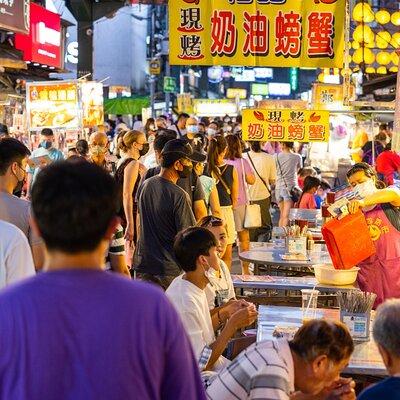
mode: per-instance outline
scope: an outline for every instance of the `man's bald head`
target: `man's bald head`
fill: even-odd
[[[196,125],[197,127],[198,123],[198,121],[195,117],[191,117],[187,119],[186,123],[187,127],[189,125]]]
[[[104,132],[96,131],[98,132],[93,132],[90,136],[89,141],[89,145],[92,146],[99,146],[106,147],[108,143],[108,138],[105,132]]]

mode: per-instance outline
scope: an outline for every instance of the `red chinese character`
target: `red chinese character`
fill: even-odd
[[[204,58],[204,56],[201,52],[201,37],[196,35],[182,35],[180,39],[181,45],[181,54],[177,57],[184,60],[198,60]]]
[[[271,140],[280,140],[284,139],[285,131],[285,130],[284,126],[276,124],[270,124],[268,127],[268,139]]]
[[[220,10],[214,10],[211,20],[211,40],[212,38],[211,53],[213,55],[231,55],[236,52],[237,40],[237,30],[235,26],[235,16],[232,11]]]
[[[321,125],[310,125],[309,130],[309,139],[312,140],[324,141],[325,137],[325,126]]]
[[[301,47],[301,38],[302,32],[301,15],[297,14],[292,11],[289,13],[283,14],[280,10],[276,19],[276,40],[275,53],[278,55],[297,57],[300,55]]]
[[[308,36],[308,49],[307,54],[311,57],[333,57],[334,55],[333,45],[334,29],[334,17],[332,13],[326,12],[312,12],[308,17],[309,27]]]
[[[183,32],[190,33],[203,31],[204,29],[200,22],[200,8],[190,8],[186,9],[180,9],[180,26],[177,31]]]
[[[269,38],[269,21],[265,15],[261,14],[259,10],[257,10],[256,14],[251,15],[245,11],[244,14],[244,22],[243,27],[246,34],[246,40],[243,48],[243,52],[246,56],[250,54],[255,55],[267,55],[269,50],[268,42]]]
[[[250,123],[248,126],[248,139],[251,140],[259,140],[263,139],[264,135],[264,129],[261,123]]]
[[[298,124],[294,124],[289,126],[288,131],[289,132],[288,139],[290,141],[300,141],[304,140],[305,136],[305,129],[304,125]]]

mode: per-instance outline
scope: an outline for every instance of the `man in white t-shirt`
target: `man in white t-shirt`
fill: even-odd
[[[219,261],[217,248],[218,243],[214,235],[205,228],[193,227],[180,232],[175,239],[174,252],[179,265],[185,273],[174,280],[166,291],[167,296],[173,304],[180,315],[184,326],[192,344],[195,355],[198,361],[200,370],[211,370],[218,371],[230,362],[221,356],[229,341],[239,329],[244,328],[252,324],[258,316],[254,305],[239,301],[233,302],[227,307],[211,316],[209,309],[206,295],[204,290],[209,282],[210,269],[217,270]],[[217,339],[214,333],[224,325]]]
[[[0,220],[0,289],[10,284],[34,275],[35,271],[31,250],[27,239],[22,231],[14,225]]]
[[[262,227],[258,229],[254,229],[250,231],[250,241],[257,241],[258,236],[263,233],[266,227],[272,226],[270,211],[271,199],[271,186],[275,184],[276,176],[276,165],[274,157],[261,150],[262,142],[257,142],[253,141],[249,142],[251,150],[245,156],[249,161],[255,173],[256,178],[256,182],[249,187],[249,192],[251,203],[260,205],[262,218]]]

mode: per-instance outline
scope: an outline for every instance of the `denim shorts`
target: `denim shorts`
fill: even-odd
[[[292,201],[291,196],[289,190],[285,187],[281,187],[283,188],[276,188],[275,193],[276,201],[279,203],[283,201]]]

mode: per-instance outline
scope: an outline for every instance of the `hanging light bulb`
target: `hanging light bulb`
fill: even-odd
[[[351,43],[351,47],[355,50],[356,50],[360,48],[360,43],[356,41],[354,41]]]
[[[390,43],[395,49],[400,48],[400,32],[395,32],[397,33],[394,33],[390,42]]]
[[[365,43],[365,47],[372,49],[373,49],[377,46],[376,45],[375,41],[373,41],[369,43]]]
[[[369,26],[364,24],[359,24],[356,28],[353,33],[353,39],[358,42],[360,43],[364,42],[366,43],[370,43],[374,41],[375,36],[372,30]]]
[[[372,74],[376,73],[376,71],[374,67],[367,67],[365,71],[367,74]]]
[[[360,2],[354,7],[352,15],[353,15],[353,20],[357,22],[361,22],[368,23],[373,22],[375,18],[374,13],[369,3],[365,2],[361,1],[363,2]]]
[[[389,45],[391,41],[392,38],[390,33],[386,31],[381,31],[376,34],[376,44],[378,48],[382,49],[386,49]]]
[[[391,56],[388,52],[380,51],[376,56],[376,60],[379,64],[384,65],[388,65],[391,61]]]
[[[383,66],[381,66],[377,68],[376,72],[379,74],[387,74],[387,68]]]
[[[392,24],[396,26],[400,26],[400,12],[396,12],[392,14],[391,19]]]
[[[396,52],[392,52],[391,55],[391,60],[394,65],[397,66],[399,65],[399,56]]]
[[[386,10],[380,10],[375,14],[375,18],[378,23],[382,25],[389,23],[391,19],[390,13]]]
[[[366,48],[361,48],[357,50],[353,54],[352,58],[353,60],[356,64],[360,64],[364,62],[366,64],[373,64],[375,61],[375,56],[373,52],[370,49]]]
[[[389,72],[396,73],[398,72],[398,67],[396,66],[394,66],[390,68],[389,71]]]

